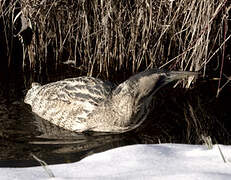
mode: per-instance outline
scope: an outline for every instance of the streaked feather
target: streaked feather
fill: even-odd
[[[80,77],[76,78],[72,78],[48,84],[42,86],[38,83],[32,84],[32,88],[28,92],[24,101],[32,106],[32,110],[41,117],[61,127],[74,131],[81,131],[89,129],[85,125],[86,120],[89,114],[97,108],[101,102],[105,101],[111,94],[111,92],[113,85],[104,82],[98,79],[90,77]]]
[[[72,78],[59,81],[44,85],[43,86],[37,83],[33,83],[25,98],[25,103],[30,104],[34,113],[56,125],[72,131],[80,132],[89,130],[93,131],[114,132],[126,132],[138,127],[146,118],[150,110],[150,104],[153,96],[158,90],[169,82],[191,76],[196,76],[199,74],[195,72],[187,72],[173,71],[167,72],[160,70],[150,69],[137,74],[131,77],[116,87],[114,85],[92,77],[84,77]]]

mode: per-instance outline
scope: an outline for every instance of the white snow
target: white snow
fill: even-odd
[[[41,167],[21,168],[0,168],[0,180],[40,180],[44,179],[59,180],[68,180],[91,179],[97,180],[122,179],[129,179],[172,180],[231,180],[231,146],[219,145],[220,149],[221,149],[227,163],[224,163],[218,148],[218,144],[213,146],[213,149],[209,150],[203,145],[164,144],[163,144],[155,144],[151,145],[134,145],[122,147],[95,154],[87,157],[76,163],[53,165],[47,166],[53,173],[55,177],[53,178],[49,177],[48,173]]]

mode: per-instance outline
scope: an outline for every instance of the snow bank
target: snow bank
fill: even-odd
[[[15,179],[24,180],[38,180],[43,179],[62,180],[97,179],[103,180],[114,179],[136,179],[177,180],[194,180],[198,179],[209,180],[231,180],[231,165],[229,162],[231,154],[231,146],[220,146],[225,157],[228,162],[225,164],[221,156],[217,145],[214,146],[213,149],[209,150],[204,146],[198,145],[163,144],[158,144],[154,145],[135,145],[122,147],[89,156],[76,163],[54,165],[48,166],[55,176],[54,178],[50,178],[47,173],[42,167],[20,168],[0,168],[0,180],[11,180]]]

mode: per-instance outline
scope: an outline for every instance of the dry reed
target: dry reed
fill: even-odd
[[[122,71],[126,71],[132,73],[142,70],[148,67],[155,67],[169,69],[197,71],[203,71],[205,76],[207,71],[207,67],[211,60],[215,61],[214,55],[224,47],[225,43],[230,37],[224,37],[224,23],[227,13],[228,5],[227,0],[217,1],[219,0],[160,0],[156,1],[148,0],[118,1],[108,0],[102,1],[96,0],[92,1],[56,0],[21,0],[21,12],[24,26],[31,28],[33,32],[33,37],[31,42],[28,46],[24,46],[24,61],[29,60],[24,65],[30,64],[30,69],[34,70],[37,66],[40,73],[43,67],[50,65],[56,68],[60,64],[66,62],[71,62],[77,68],[81,70],[80,74],[91,76],[101,74],[109,78],[114,73]],[[5,1],[1,1],[0,5],[3,7]],[[223,67],[220,66],[221,74]]]

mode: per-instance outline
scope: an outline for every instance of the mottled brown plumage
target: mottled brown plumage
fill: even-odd
[[[75,132],[91,131],[112,132],[116,132],[120,133],[132,130],[140,125],[146,118],[149,112],[150,108],[149,106],[153,96],[156,92],[158,90],[166,84],[172,81],[184,78],[188,76],[194,76],[198,73],[190,72],[179,72],[175,71],[167,72],[159,70],[151,69],[137,74],[117,86],[104,82],[101,80],[91,77],[82,77],[67,79],[44,85],[43,86],[37,83],[33,83],[25,98],[25,103],[30,104],[34,113],[56,125]]]

